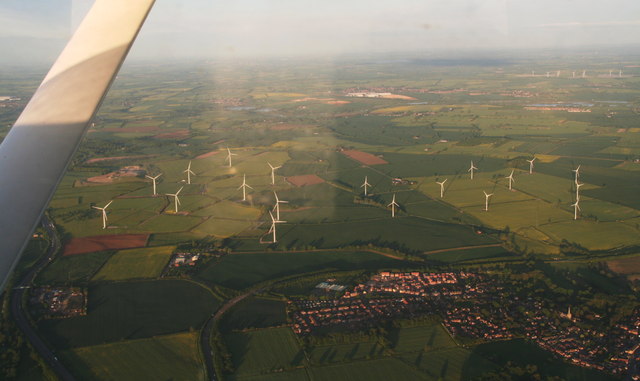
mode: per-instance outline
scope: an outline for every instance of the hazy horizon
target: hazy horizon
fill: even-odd
[[[533,3],[520,0],[463,0],[454,2],[405,0],[400,4],[388,0],[370,1],[356,0],[347,2],[329,1],[318,4],[307,1],[292,1],[242,0],[229,4],[198,0],[183,2],[176,0],[157,1],[130,54],[130,60],[234,59],[249,59],[253,57],[301,57],[322,56],[331,57],[367,53],[422,53],[438,51],[461,52],[544,49],[581,49],[637,45],[640,30],[640,3],[627,0],[614,0],[606,3],[591,1],[569,1],[558,3],[546,0]],[[5,0],[0,6],[0,19],[6,27],[0,31],[0,45],[7,54],[2,55],[0,63],[49,62],[55,58],[79,21],[92,4],[93,0],[62,0],[54,3],[43,0]]]

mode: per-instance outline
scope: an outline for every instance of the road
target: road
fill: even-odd
[[[29,270],[24,277],[15,284],[11,296],[11,312],[17,325],[45,362],[57,376],[60,380],[67,381],[72,381],[76,379],[73,376],[61,363],[50,349],[45,344],[31,325],[26,312],[23,307],[22,301],[28,287],[30,286],[38,272],[48,264],[59,250],[61,245],[53,224],[46,216],[43,216],[42,225],[50,238],[50,245],[46,254],[34,265]]]
[[[230,300],[226,303],[213,315],[209,319],[202,330],[200,337],[200,342],[205,362],[206,371],[210,381],[217,381],[213,359],[214,354],[213,349],[210,344],[210,338],[214,323],[229,309],[239,302],[247,297],[263,290],[264,289],[258,289],[238,296]]]

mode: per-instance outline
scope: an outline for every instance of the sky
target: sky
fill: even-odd
[[[272,57],[321,56],[329,57],[353,53],[424,52],[444,49],[458,51],[516,48],[578,48],[588,46],[639,44],[640,38],[640,0],[535,0],[242,0],[224,1],[202,0],[158,0],[130,53],[130,59],[221,58],[268,56]],[[53,60],[94,0],[1,0],[0,5],[0,48],[5,53],[0,56],[0,63]]]

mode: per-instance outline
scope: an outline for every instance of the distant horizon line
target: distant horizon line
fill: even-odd
[[[302,62],[312,60],[317,62],[348,61],[371,59],[399,60],[403,59],[410,60],[425,59],[429,60],[466,59],[484,59],[488,58],[499,59],[511,58],[526,59],[535,59],[538,54],[559,54],[573,56],[588,54],[614,54],[626,57],[633,57],[640,56],[640,50],[636,51],[629,48],[640,48],[640,43],[612,45],[606,44],[583,45],[570,48],[562,47],[534,47],[530,48],[512,47],[477,48],[433,48],[426,50],[408,50],[380,51],[364,52],[358,51],[343,53],[330,53],[282,54],[256,54],[220,55],[210,54],[172,56],[171,55],[152,57],[148,55],[139,55],[133,50],[125,61],[125,65],[147,65],[151,63],[156,65],[167,64],[242,62],[246,61],[263,62],[274,62],[283,61]],[[57,55],[44,58],[31,59],[27,58],[9,58],[5,54],[4,59],[0,58],[0,68],[32,68],[52,65]]]

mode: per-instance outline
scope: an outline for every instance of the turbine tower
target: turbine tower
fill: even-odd
[[[581,184],[576,182],[576,201],[579,201],[580,200],[579,191],[580,187],[584,185],[584,183]]]
[[[236,156],[237,154],[231,152],[229,148],[227,147],[228,154],[226,158],[226,159],[229,163],[228,162],[228,167],[232,167],[232,156]]]
[[[107,223],[107,215],[106,210],[109,205],[114,201],[112,200],[105,205],[105,206],[101,208],[100,207],[92,206],[92,208],[99,210],[101,210],[102,214],[103,229],[106,229]]]
[[[243,174],[243,182],[238,189],[238,190],[241,189],[243,190],[243,200],[241,201],[246,201],[246,188],[254,189],[246,183],[246,174]]]
[[[546,77],[549,78],[550,74],[550,72],[546,72]]]
[[[514,172],[513,168],[509,176],[504,177],[508,179],[509,179],[509,190],[512,190],[512,182],[516,181],[513,179]]]
[[[275,185],[275,170],[276,170],[282,167],[283,166],[278,166],[276,167],[272,166],[269,162],[267,163],[271,169],[271,184],[274,185]]]
[[[368,182],[368,178],[369,177],[365,176],[364,182],[361,186],[361,189],[363,186],[364,190],[364,196],[367,197],[368,193],[368,187],[371,185]]]
[[[145,177],[151,179],[153,182],[153,196],[155,196],[157,195],[156,188],[156,180],[163,174],[161,173],[154,177],[147,175],[145,175]]]
[[[622,70],[619,70],[619,75],[618,75],[621,79],[622,75]]]
[[[280,200],[278,197],[276,192],[274,190],[274,194],[276,202],[274,207],[273,210],[275,210],[276,214],[276,221],[280,221],[280,209],[279,205],[281,204],[288,203],[288,201]]]
[[[536,160],[535,156],[534,158],[530,160],[526,160],[528,163],[529,161],[529,174],[532,174],[533,169],[534,165],[534,161]]]
[[[473,180],[474,172],[474,170],[477,170],[478,168],[474,166],[474,164],[472,160],[471,163],[469,170],[468,168],[468,172],[470,172],[470,179]]]
[[[436,183],[440,185],[440,198],[443,198],[444,192],[444,184],[446,183],[447,179],[446,179],[441,182],[436,181]]]
[[[488,211],[488,207],[489,199],[493,194],[494,193],[488,194],[483,190],[483,192],[485,196],[485,211]]]
[[[165,195],[174,197],[174,205],[175,213],[178,213],[178,205],[180,205],[179,197],[178,196],[181,191],[184,188],[182,187],[174,194],[167,194]]]
[[[195,176],[195,174],[191,169],[191,162],[190,160],[187,169],[182,173],[187,173],[187,184],[191,184],[191,180],[190,176],[193,175]]]
[[[269,212],[272,222],[270,229],[267,234],[272,233],[273,235],[273,239],[272,243],[276,243],[277,242],[276,235],[276,224],[281,223],[286,223],[286,221],[281,221],[274,218],[274,217],[270,210]]]
[[[582,74],[582,78],[585,78],[586,76],[586,70],[583,70]]]
[[[396,217],[395,216],[395,207],[397,207],[399,206],[396,202],[395,200],[396,196],[394,192],[392,201],[391,203],[387,205],[387,207],[391,206],[392,210],[392,218]]]
[[[575,76],[576,72],[574,70],[572,73],[572,77],[575,78]]]
[[[574,220],[577,220],[578,216],[578,211],[580,211],[581,210],[579,206],[579,200],[576,200],[575,204],[570,205],[574,207]]]

